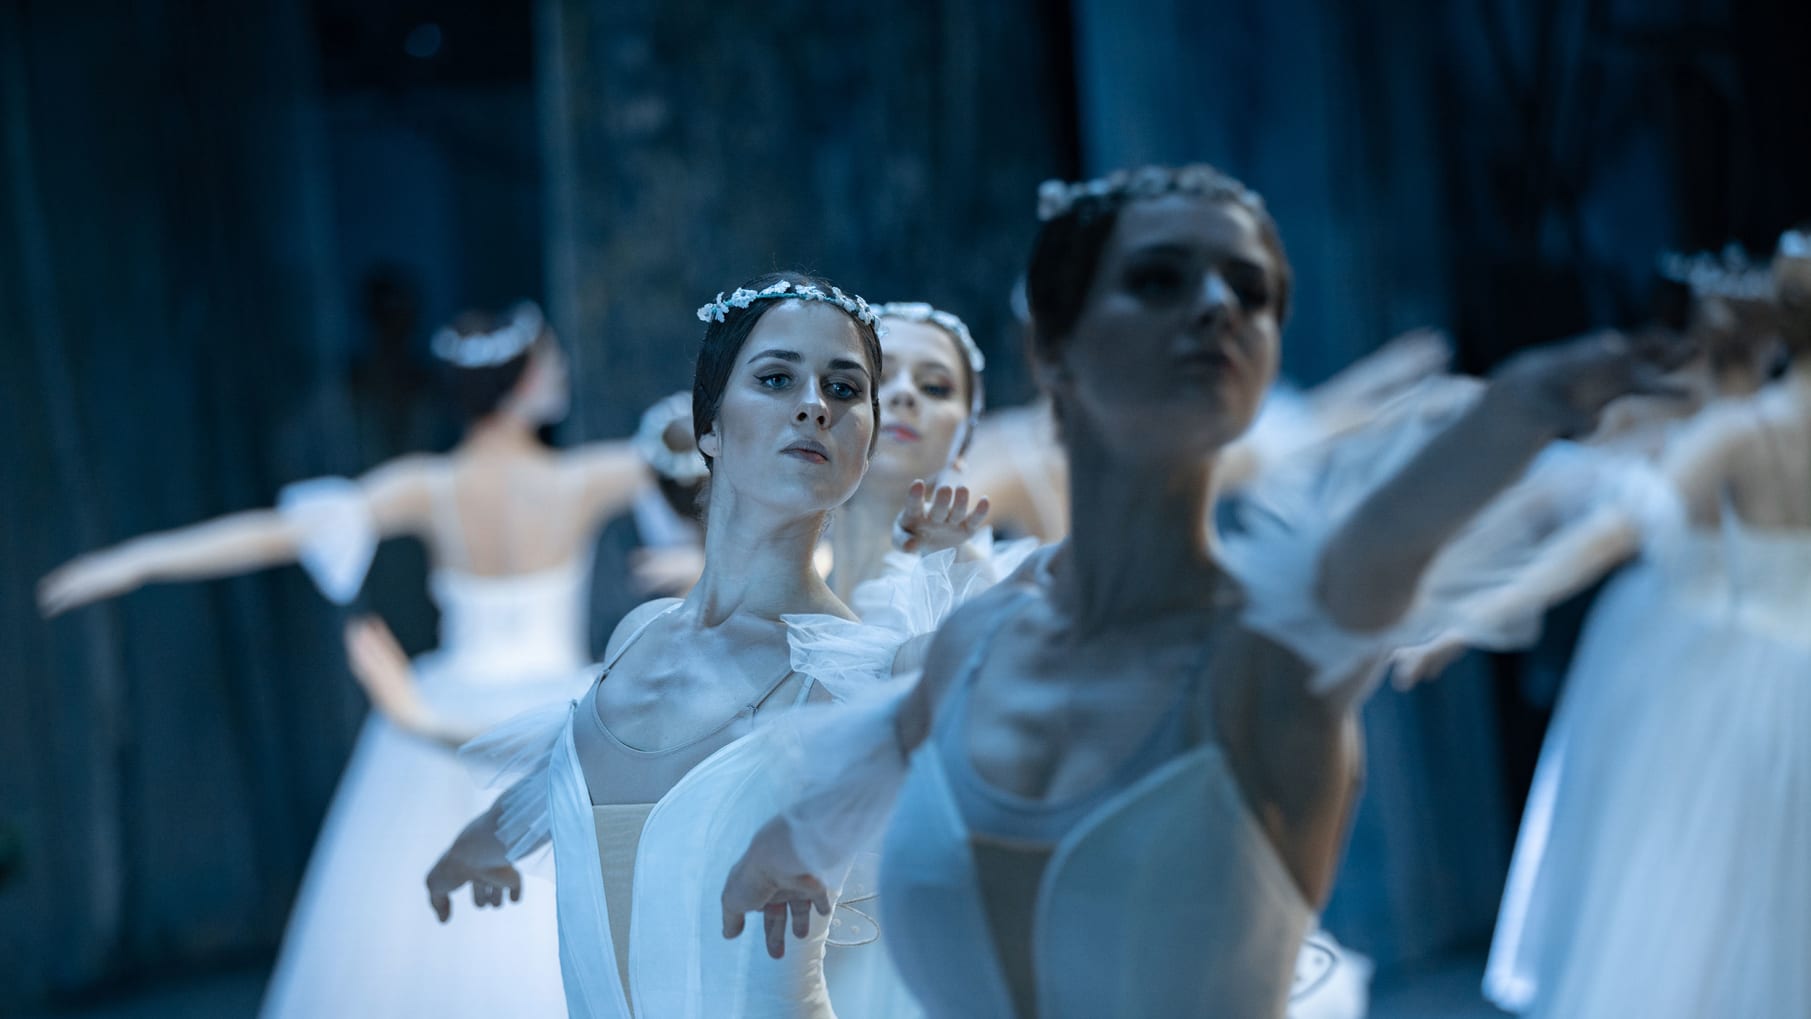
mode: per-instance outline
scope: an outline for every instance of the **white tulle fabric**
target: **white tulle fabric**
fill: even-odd
[[[1506,1009],[1542,1016],[1633,1015],[1658,1018],[1811,1015],[1811,806],[1811,546],[1809,532],[1759,532],[1728,524],[1724,530],[1649,530],[1642,559],[1611,582],[1592,611],[1539,763],[1517,843],[1484,981],[1486,994]]]
[[[1029,540],[997,548],[990,564],[957,563],[952,552],[918,559],[901,555],[887,577],[857,591],[854,602],[867,608],[861,624],[826,616],[789,617],[794,669],[838,690],[839,703],[792,712],[758,735],[779,786],[791,790],[784,808],[800,858],[815,873],[845,875],[825,961],[831,999],[848,1016],[909,1019],[927,1014],[894,964],[894,957],[912,957],[917,949],[887,941],[889,907],[900,895],[879,896],[880,845],[908,772],[896,732],[899,705],[917,682],[917,673],[894,674],[894,655],[907,640],[931,632],[962,602],[1023,569],[1037,545]],[[1291,1019],[1362,1019],[1368,1003],[1369,962],[1320,931],[1302,939],[1311,924],[1300,898],[1265,844],[1259,884],[1284,905],[1267,921],[1298,955],[1293,981],[1281,977]],[[938,968],[937,981],[956,990],[937,1015],[991,1015],[983,991]],[[1156,983],[1138,978],[1124,982],[1114,994],[1132,994],[1131,985],[1146,984],[1146,996],[1129,1011],[1088,1013],[1100,1001],[1088,997],[1072,1014],[1172,1014]],[[984,924],[976,927],[977,947],[989,944]],[[945,941],[963,936],[953,927],[938,936]],[[1151,836],[1146,831],[1129,837],[1140,844]],[[1079,960],[1067,959],[1052,964],[1074,968]],[[1180,894],[1173,884],[1162,894]]]
[[[795,845],[806,863],[819,873],[844,872],[858,854],[874,850],[905,766],[894,728],[900,703],[918,681],[916,671],[895,675],[896,654],[910,640],[932,634],[955,608],[1019,570],[1039,546],[1034,538],[995,545],[987,534],[979,558],[959,558],[955,548],[922,557],[896,553],[889,557],[886,573],[857,587],[850,600],[861,622],[825,615],[787,615],[793,669],[831,692],[836,706],[799,710],[776,722],[772,748],[795,788],[787,813],[801,822],[794,825]]]
[[[510,783],[503,795],[503,837],[513,859],[531,859],[551,842],[557,879],[559,957],[567,1004],[572,1016],[621,1019],[637,1016],[683,1019],[833,1019],[821,972],[827,921],[814,915],[810,937],[789,942],[784,960],[770,960],[758,935],[724,940],[718,895],[731,866],[762,823],[779,811],[784,789],[774,771],[765,728],[729,745],[692,770],[660,800],[647,820],[635,862],[629,957],[630,986],[626,993],[616,966],[607,895],[599,862],[591,801],[572,738],[572,705],[515,719],[463,748],[460,754],[480,777],[494,784]]]
[[[378,544],[378,534],[363,491],[354,481],[341,477],[325,477],[294,483],[279,491],[278,512],[301,537],[297,558],[324,595],[337,605],[349,604],[361,588]]]
[[[1392,477],[1481,394],[1482,384],[1470,378],[1442,376],[1427,380],[1396,401],[1368,427],[1272,464],[1240,497],[1232,525],[1216,529],[1217,556],[1245,590],[1244,624],[1289,649],[1312,667],[1316,689],[1330,689],[1366,672],[1375,681],[1389,652],[1449,634],[1471,646],[1499,650],[1528,646],[1538,634],[1539,617],[1504,619],[1480,608],[1526,567],[1544,538],[1608,504],[1650,507],[1655,478],[1643,460],[1561,441],[1552,443],[1538,455],[1522,477],[1492,500],[1437,554],[1421,578],[1409,611],[1393,626],[1361,634],[1343,628],[1328,616],[1313,593],[1321,554],[1335,531],[1370,494]]]
[[[452,753],[399,730],[375,714],[366,722],[326,817],[291,918],[264,1006],[266,1017],[563,1015],[554,908],[551,896],[529,896],[510,909],[474,911],[442,926],[425,903],[421,879],[464,824],[489,805]],[[478,730],[547,704],[565,706],[589,683],[581,625],[589,576],[588,562],[581,559],[549,571],[492,579],[440,569],[430,577],[430,592],[441,608],[440,647],[414,662],[423,696],[440,716]],[[525,621],[516,629],[493,624],[498,615]]]

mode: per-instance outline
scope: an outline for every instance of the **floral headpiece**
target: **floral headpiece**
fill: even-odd
[[[964,322],[954,314],[934,307],[925,302],[888,302],[875,307],[877,316],[930,324],[943,330],[955,338],[972,372],[971,414],[978,416],[983,406],[983,390],[981,379],[986,363],[984,355]]]
[[[1659,270],[1662,277],[1688,287],[1694,296],[1744,300],[1767,300],[1773,296],[1773,283],[1767,267],[1754,265],[1740,245],[1730,244],[1719,254],[1704,252],[1688,256],[1680,253],[1664,253],[1659,260]],[[1786,253],[1786,240],[1782,237],[1781,252]]]
[[[1236,179],[1207,164],[1192,164],[1179,167],[1149,166],[1117,171],[1097,179],[1074,183],[1051,179],[1043,183],[1038,190],[1038,217],[1041,222],[1048,222],[1068,214],[1078,206],[1092,202],[1115,204],[1130,200],[1153,198],[1175,193],[1233,201],[1254,210],[1263,210],[1263,198]]]
[[[952,313],[938,309],[927,303],[919,302],[889,302],[875,306],[874,310],[877,316],[935,325],[951,335],[956,339],[972,371],[979,376],[985,369],[985,358],[965,323]]]
[[[657,474],[681,485],[695,484],[704,480],[709,473],[706,463],[696,448],[680,451],[673,450],[665,440],[666,429],[676,421],[690,421],[692,410],[692,395],[688,390],[672,394],[655,403],[644,412],[632,440],[633,448]]]
[[[759,300],[788,298],[829,303],[839,307],[864,325],[877,326],[877,314],[863,298],[846,294],[839,288],[832,285],[828,293],[814,284],[797,285],[785,279],[759,291],[739,288],[727,297],[721,291],[714,301],[701,306],[696,313],[699,320],[707,323],[724,321],[730,309],[746,309]]]
[[[545,320],[539,307],[533,301],[523,301],[510,310],[508,323],[493,331],[462,336],[450,327],[437,330],[431,341],[431,351],[437,358],[462,368],[492,367],[506,363],[518,356],[538,339],[544,330]]]

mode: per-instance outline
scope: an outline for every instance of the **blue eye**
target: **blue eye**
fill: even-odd
[[[921,387],[926,394],[937,399],[949,399],[953,394],[953,387],[949,385],[940,383],[931,383]]]
[[[783,390],[791,384],[791,375],[782,372],[757,375],[757,381],[764,387],[775,390]]]
[[[840,400],[853,400],[861,395],[861,391],[851,383],[840,381],[831,381],[826,387],[827,391]]]

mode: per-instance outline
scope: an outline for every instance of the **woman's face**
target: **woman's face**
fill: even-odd
[[[716,419],[700,441],[700,449],[714,459],[712,487],[726,487],[740,497],[792,511],[817,512],[832,509],[848,499],[864,475],[875,425],[870,398],[871,379],[856,324],[841,310],[821,302],[781,300],[761,317],[738,353]]]
[[[1237,204],[1181,194],[1127,203],[1106,244],[1081,313],[1071,333],[1039,367],[1046,385],[1062,399],[1066,433],[1083,429],[1119,456],[1164,460],[1201,456],[1230,442],[1249,425],[1276,374],[1279,354],[1278,268],[1252,213]]]
[[[944,470],[953,459],[969,417],[971,394],[966,391],[964,367],[955,340],[939,327],[923,322],[888,318],[879,395],[881,412],[880,435],[874,458],[875,469],[906,483],[916,479],[931,479]]]
[[[523,373],[510,396],[507,407],[512,413],[536,425],[554,424],[564,419],[570,408],[570,387],[567,360],[558,343],[544,339],[534,345]]]

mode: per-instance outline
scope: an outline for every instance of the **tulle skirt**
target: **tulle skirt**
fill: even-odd
[[[468,821],[487,807],[494,794],[481,791],[452,752],[401,731],[376,714],[365,723],[318,837],[262,1008],[266,1017],[562,1017],[567,1014],[560,975],[553,884],[527,876],[520,902],[478,911],[467,898],[455,900],[451,923],[440,925],[429,906],[423,881],[429,868]],[[524,709],[577,696],[590,680],[583,676],[504,684],[468,684],[444,667],[445,659],[426,656],[416,664],[428,700],[449,716],[473,723],[498,722]]]
[[[1644,562],[1608,587],[1587,628],[1531,790],[1486,976],[1486,993],[1504,1007],[1546,1016],[1737,1017],[1811,1016],[1811,721],[1811,617],[1795,628],[1752,626],[1739,603],[1700,598],[1661,568]]]

